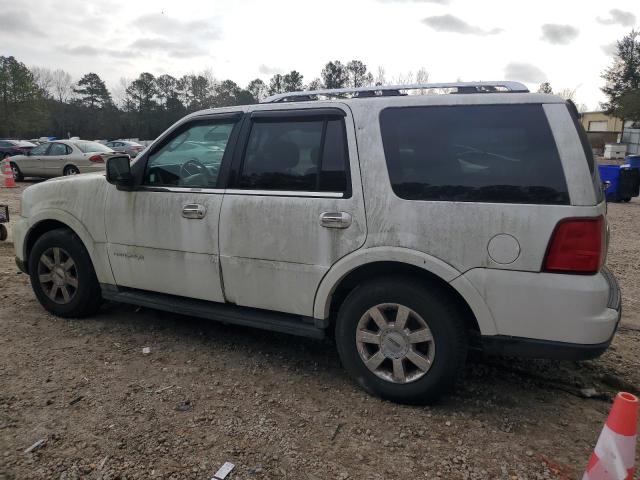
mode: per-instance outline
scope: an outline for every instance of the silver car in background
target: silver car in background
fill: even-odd
[[[115,140],[106,143],[105,145],[110,148],[117,152],[122,153],[128,154],[132,158],[136,157],[145,147],[137,142],[124,140]]]
[[[80,140],[63,140],[44,143],[33,148],[25,155],[10,156],[10,164],[15,180],[20,181],[25,177],[41,177],[48,178],[100,171],[104,170],[106,159],[121,154],[102,144],[95,142]]]

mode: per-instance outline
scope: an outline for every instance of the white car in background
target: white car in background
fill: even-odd
[[[20,181],[25,177],[41,177],[48,178],[100,171],[104,171],[106,159],[119,154],[110,148],[96,142],[79,140],[46,142],[33,148],[27,154],[10,157],[10,164],[15,180]]]

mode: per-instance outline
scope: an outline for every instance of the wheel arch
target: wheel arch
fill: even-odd
[[[477,290],[455,268],[436,258],[422,252],[401,248],[376,247],[355,252],[336,263],[323,278],[317,291],[314,303],[314,318],[329,319],[337,310],[350,291],[363,281],[376,277],[395,275],[401,275],[421,280],[441,289],[444,293],[449,295],[463,308],[468,329],[484,335],[491,335],[497,333],[493,316]]]
[[[82,224],[78,219],[64,211],[51,209],[39,212],[30,219],[31,225],[25,235],[23,243],[23,257],[26,262],[29,262],[29,256],[36,241],[44,234],[55,229],[62,228],[69,230],[78,236],[90,257],[97,276],[100,283],[115,283],[106,255],[106,251],[103,253],[101,249],[96,248],[95,242],[89,231]]]

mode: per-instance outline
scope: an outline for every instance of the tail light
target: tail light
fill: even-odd
[[[606,224],[604,216],[594,218],[572,218],[563,220],[557,225],[549,243],[543,266],[543,271],[555,273],[594,274],[598,272],[604,263],[606,247]]]
[[[90,157],[89,156],[89,160],[92,162],[97,163],[104,163],[104,158],[100,155],[94,155]]]

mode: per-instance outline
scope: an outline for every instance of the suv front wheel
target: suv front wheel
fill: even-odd
[[[415,404],[424,404],[432,402],[450,389],[464,366],[467,350],[467,342],[463,319],[458,305],[438,288],[419,281],[409,282],[400,278],[390,278],[370,281],[359,286],[348,295],[339,311],[336,326],[336,341],[339,354],[344,367],[361,386],[371,393],[392,401]]]
[[[29,256],[29,267],[31,284],[35,294],[42,306],[51,313],[63,317],[82,317],[94,312],[99,306],[101,302],[101,296],[100,289],[90,257],[79,237],[69,230],[65,229],[57,229],[45,233],[36,241]]]

